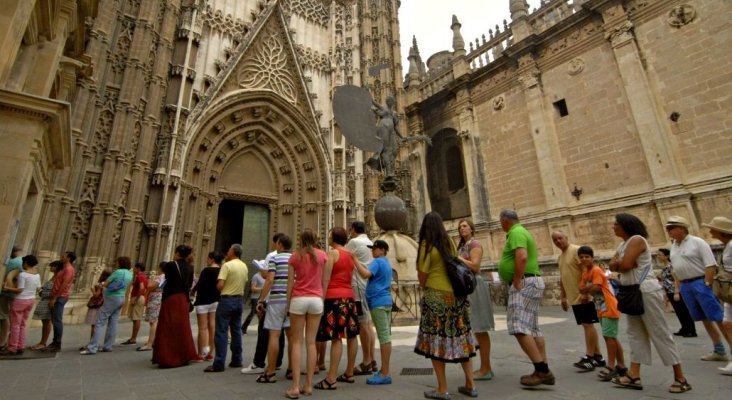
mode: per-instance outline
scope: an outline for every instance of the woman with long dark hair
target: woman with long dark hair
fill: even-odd
[[[292,387],[286,391],[285,396],[289,398],[298,398],[299,394],[311,395],[313,387],[312,381],[316,366],[316,346],[315,341],[320,319],[323,312],[323,271],[328,257],[325,252],[317,248],[317,237],[311,229],[305,229],[300,236],[300,247],[292,255],[289,260],[289,270],[287,288],[288,310],[290,315],[291,345],[290,364],[292,368]],[[303,386],[299,387],[302,351],[303,330],[305,331],[306,351],[306,377]]]
[[[197,295],[194,304],[197,319],[198,333],[198,355],[206,361],[213,361],[214,357],[214,341],[216,314],[217,305],[220,298],[220,291],[217,287],[218,276],[220,268],[224,258],[223,254],[219,252],[209,252],[207,259],[207,266],[201,272],[198,280],[190,292]]]
[[[158,321],[158,325],[153,348],[152,362],[162,368],[171,368],[186,365],[190,362],[202,362],[195,349],[189,318],[189,295],[193,280],[193,268],[186,259],[192,254],[192,247],[185,245],[178,245],[175,250],[174,260],[165,264],[163,270],[166,280],[163,288],[162,299]]]
[[[665,366],[673,365],[674,381],[668,391],[672,393],[680,393],[688,391],[691,387],[683,374],[680,357],[672,335],[664,317],[664,292],[662,287],[652,274],[651,255],[650,248],[646,240],[648,236],[645,224],[632,214],[616,214],[614,227],[614,234],[623,240],[609,264],[611,271],[619,273],[619,284],[625,286],[640,284],[644,311],[642,315],[626,315],[627,329],[631,352],[631,364],[627,374],[615,376],[611,381],[617,385],[642,391],[640,372],[641,364],[651,365],[651,344],[652,342]]]
[[[475,357],[475,340],[472,334],[470,320],[469,302],[467,298],[459,298],[455,296],[446,270],[446,260],[456,254],[456,247],[445,230],[441,216],[435,212],[429,212],[424,218],[419,234],[419,244],[417,260],[418,279],[423,291],[421,307],[421,317],[414,352],[430,358],[437,378],[437,389],[423,393],[426,398],[444,400],[449,398],[445,368],[445,363],[460,363],[465,376],[465,386],[458,387],[459,392],[470,397],[477,397],[477,390],[474,384],[471,357]]]

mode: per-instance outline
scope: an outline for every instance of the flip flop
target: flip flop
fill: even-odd
[[[144,345],[137,348],[136,351],[148,351],[152,350],[152,348],[146,345]]]

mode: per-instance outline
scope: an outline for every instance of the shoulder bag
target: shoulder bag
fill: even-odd
[[[715,296],[725,303],[732,303],[732,273],[725,270],[722,257],[720,257],[720,262],[713,280],[712,287]]]
[[[460,298],[464,298],[473,293],[476,285],[476,278],[474,273],[456,256],[452,256],[445,260],[445,268],[455,296]]]
[[[616,296],[618,303],[618,310],[623,314],[638,316],[644,314],[644,309],[642,293],[640,290],[640,285],[645,279],[651,268],[649,266],[640,278],[639,283],[630,285],[619,285]]]

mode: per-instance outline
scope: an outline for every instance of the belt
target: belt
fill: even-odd
[[[681,280],[680,282],[685,283],[689,283],[697,280],[702,279],[706,276],[703,275],[701,276],[700,276],[688,279]]]
[[[542,276],[539,274],[527,273],[523,275],[525,278],[530,277],[538,277]]]
[[[222,295],[219,297],[224,298],[241,298],[244,296],[240,295]]]

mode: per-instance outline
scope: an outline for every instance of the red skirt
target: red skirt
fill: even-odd
[[[189,361],[197,358],[197,352],[194,345],[189,316],[189,302],[187,296],[181,292],[170,296],[162,301],[153,349],[152,362],[162,368],[172,368],[187,365]]]

